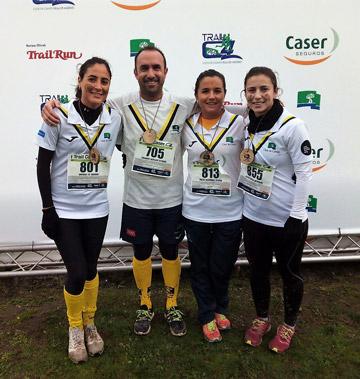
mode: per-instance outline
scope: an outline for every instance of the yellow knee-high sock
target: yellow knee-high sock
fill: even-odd
[[[64,296],[67,309],[67,315],[70,327],[77,327],[83,329],[83,321],[82,314],[84,307],[84,290],[81,294],[77,295],[73,295],[67,292],[65,288],[64,289]]]
[[[162,270],[164,281],[167,296],[166,301],[166,310],[172,307],[177,306],[177,299],[179,288],[180,275],[181,271],[181,266],[179,256],[176,260],[168,260],[162,257]]]
[[[152,268],[151,257],[145,260],[139,260],[134,257],[133,260],[133,274],[135,279],[136,285],[139,291],[140,299],[140,305],[146,305],[149,309],[152,308],[152,304],[151,300],[150,293],[152,278]]]
[[[97,301],[99,285],[99,277],[98,272],[93,280],[89,281],[85,281],[84,290],[84,304],[83,319],[83,323],[85,326],[94,324],[94,319],[95,313],[97,309]]]

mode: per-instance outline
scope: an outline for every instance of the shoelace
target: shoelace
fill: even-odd
[[[171,320],[172,321],[182,321],[182,318],[183,314],[180,310],[176,309],[170,309],[168,313],[167,314],[167,318]]]
[[[137,310],[137,320],[150,320],[151,318],[149,311],[150,310],[146,310],[140,309],[141,310]]]
[[[221,314],[219,314],[215,317],[218,319],[222,321],[227,319],[225,315]]]
[[[258,319],[255,319],[252,324],[252,329],[257,330],[255,331],[262,330],[265,325],[266,325],[266,321]]]
[[[99,335],[98,335],[96,327],[93,324],[92,326],[88,326],[87,328],[89,337],[92,339],[100,340],[99,339]]]
[[[286,326],[281,326],[279,329],[279,334],[281,338],[287,340],[285,341],[289,341],[292,337],[294,333],[294,331],[289,328],[285,327]]]
[[[207,324],[207,328],[210,332],[214,332],[216,329],[216,323],[213,321],[211,321],[211,322]]]
[[[71,337],[72,337],[71,339],[73,346],[75,349],[82,346],[83,344],[82,337],[81,339],[81,334],[80,330],[73,333],[72,333]]]

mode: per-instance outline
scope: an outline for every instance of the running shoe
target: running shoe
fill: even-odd
[[[187,332],[187,330],[185,322],[183,319],[184,314],[176,306],[170,308],[165,311],[164,315],[167,322],[169,326],[170,331],[173,336],[184,336]]]
[[[256,347],[260,345],[262,341],[262,337],[268,332],[270,331],[271,327],[271,326],[270,322],[259,318],[255,318],[252,322],[252,325],[246,330],[245,335],[245,343],[254,347]]]
[[[291,340],[295,333],[295,327],[290,327],[284,324],[282,324],[277,328],[277,332],[274,338],[270,341],[269,345],[269,349],[277,353],[282,353],[286,351],[290,346]]]
[[[96,326],[94,324],[90,325],[86,325],[84,329],[85,341],[88,353],[91,356],[100,355],[103,353],[104,349],[104,342],[97,330]]]
[[[202,326],[203,333],[204,337],[207,341],[211,343],[215,342],[219,342],[223,339],[222,338],[221,334],[217,326],[215,319],[210,322]]]
[[[138,335],[146,335],[150,333],[151,329],[151,322],[154,316],[154,313],[152,309],[150,309],[145,305],[141,305],[139,309],[136,312],[136,319],[134,325],[134,333]]]
[[[80,328],[76,327],[69,327],[69,338],[68,355],[70,359],[70,360],[76,364],[87,361],[88,357],[88,356],[84,341],[84,330]]]
[[[224,315],[223,314],[215,313],[215,318],[216,324],[218,328],[220,331],[227,330],[231,329],[231,323],[229,319]]]

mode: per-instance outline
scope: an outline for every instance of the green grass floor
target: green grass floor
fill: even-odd
[[[281,320],[282,312],[281,282],[275,270],[272,279],[273,287],[271,309],[273,328],[260,347],[256,349],[243,344],[243,331],[254,316],[250,292],[247,267],[235,270],[231,283],[230,293],[231,303],[229,315],[233,324],[233,329],[223,334],[223,342],[212,345],[203,340],[201,330],[196,320],[196,306],[189,282],[189,270],[183,270],[179,303],[186,316],[188,332],[184,337],[171,337],[163,317],[164,295],[161,272],[155,271],[153,277],[153,298],[156,315],[153,321],[151,334],[142,338],[133,334],[132,327],[138,300],[131,273],[102,274],[96,323],[105,341],[106,347],[104,354],[81,365],[74,365],[67,357],[67,325],[62,295],[63,277],[5,279],[0,280],[0,378],[7,378],[178,378],[293,378],[360,378],[360,264],[347,264],[341,265],[304,265],[305,293],[302,310],[291,349],[281,356],[269,351],[266,345]]]

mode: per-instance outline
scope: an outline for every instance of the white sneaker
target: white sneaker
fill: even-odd
[[[84,342],[84,332],[81,328],[75,327],[69,327],[69,340],[68,355],[71,361],[75,363],[83,362],[87,361],[88,357],[86,349]]]
[[[97,330],[96,326],[94,324],[85,326],[84,331],[87,350],[90,356],[99,355],[103,354],[104,348],[104,342]]]

